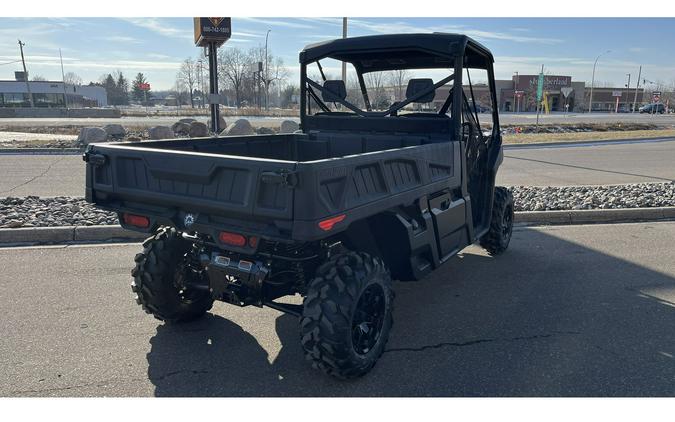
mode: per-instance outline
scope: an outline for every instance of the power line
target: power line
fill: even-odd
[[[5,65],[21,62],[21,60],[17,60],[8,62],[2,63],[0,63],[0,65]]]

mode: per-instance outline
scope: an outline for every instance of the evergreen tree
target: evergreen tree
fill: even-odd
[[[116,84],[116,88],[119,105],[129,105],[129,83],[120,70],[116,72],[117,79]]]
[[[140,85],[147,83],[147,81],[143,73],[138,73],[135,78],[133,82],[132,91],[132,97],[133,99],[142,103],[146,101],[146,92],[140,88]],[[150,91],[148,89],[147,94],[148,101],[152,96]]]
[[[102,82],[103,87],[105,88],[108,99],[108,102],[112,105],[117,105],[116,101],[117,97],[116,88],[116,82],[111,74],[107,74],[107,75],[103,77]]]

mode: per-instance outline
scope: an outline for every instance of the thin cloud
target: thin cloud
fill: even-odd
[[[100,37],[99,39],[111,42],[121,43],[125,43],[140,44],[141,40],[138,39],[133,37],[128,36],[116,35],[112,35],[108,36]]]
[[[277,26],[290,28],[305,29],[315,29],[315,26],[284,20],[267,19],[244,17],[238,17],[237,20],[242,20],[250,22],[256,23],[273,26]]]
[[[193,36],[189,31],[180,30],[163,20],[156,18],[123,18],[123,20],[136,26],[147,29],[161,35],[174,38],[187,39],[192,40]]]

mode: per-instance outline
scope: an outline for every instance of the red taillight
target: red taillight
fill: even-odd
[[[124,213],[123,216],[123,220],[125,224],[142,228],[148,228],[150,224],[150,220],[146,217],[132,214]]]
[[[248,245],[252,248],[256,248],[257,245],[259,240],[258,237],[254,236],[250,236],[248,240]]]
[[[223,243],[234,246],[240,247],[244,247],[247,243],[246,237],[240,234],[233,233],[227,232],[220,232],[219,236],[219,240]]]
[[[326,231],[330,231],[336,223],[342,222],[346,217],[345,213],[344,215],[341,215],[324,220],[318,223],[318,225],[322,230]]]

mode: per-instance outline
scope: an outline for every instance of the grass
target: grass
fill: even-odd
[[[665,137],[675,137],[675,129],[662,129],[658,130],[643,130],[621,131],[593,132],[548,133],[507,134],[503,135],[503,144],[526,144],[556,142],[580,142],[606,140],[639,139]]]

